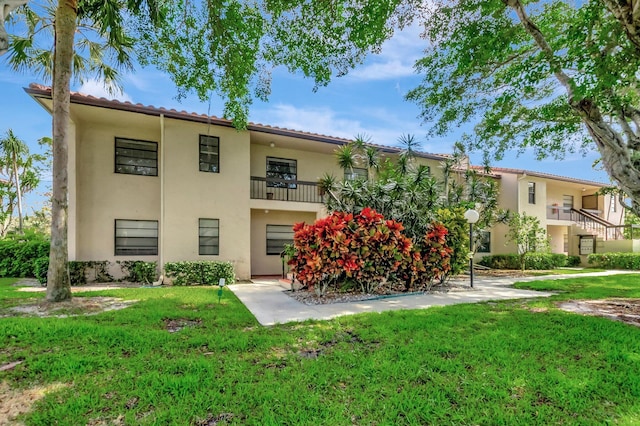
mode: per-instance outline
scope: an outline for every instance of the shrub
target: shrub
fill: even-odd
[[[465,207],[456,207],[454,208],[445,208],[437,211],[436,216],[443,224],[448,231],[447,238],[447,244],[452,250],[451,261],[450,259],[451,268],[448,274],[453,275],[457,275],[466,269],[469,261],[468,257],[469,249],[469,225],[464,217]]]
[[[532,270],[545,270],[554,269],[559,267],[568,266],[570,261],[568,256],[563,254],[541,253],[526,253],[524,257],[525,265],[525,269]],[[521,269],[520,255],[516,254],[507,254],[505,255],[497,255],[485,256],[480,260],[479,264],[495,269]],[[571,262],[575,262],[576,257],[579,265],[580,261],[579,256],[573,256]]]
[[[596,267],[610,269],[619,269],[640,270],[640,253],[619,253],[616,252],[612,253],[594,253],[589,255],[587,261]]]
[[[68,264],[69,269],[69,273],[70,285],[74,286],[75,285],[82,285],[86,284],[86,272],[87,262],[79,261],[69,261]]]
[[[507,254],[505,255],[493,255],[485,256],[478,262],[480,265],[488,267],[494,269],[520,269],[520,260],[519,255],[515,254]]]
[[[151,284],[156,278],[157,262],[137,261],[118,261],[124,275],[123,281]]]
[[[47,256],[45,257],[40,257],[34,260],[33,265],[34,269],[33,270],[35,277],[42,286],[46,285],[47,281],[48,268],[49,264],[49,257]]]
[[[448,231],[446,227],[441,223],[434,222],[425,236],[420,246],[413,244],[409,258],[399,267],[398,276],[404,281],[406,290],[429,290],[434,282],[443,279],[451,270],[452,249],[448,245],[447,237]]]
[[[0,240],[0,277],[14,277],[18,278],[27,277],[36,277],[34,262],[38,259],[44,257],[48,257],[49,251],[49,241],[41,238],[26,238],[21,240],[16,238],[10,239]]]
[[[174,285],[191,285],[195,284],[210,285],[217,285],[220,279],[224,278],[227,284],[231,284],[235,282],[235,275],[234,268],[231,262],[213,261],[183,261],[179,262],[169,262],[165,264],[165,270],[167,277],[171,278]]]
[[[581,264],[581,260],[580,256],[574,255],[569,255],[571,256],[567,256],[567,261],[566,266],[571,267],[579,266]]]
[[[365,208],[358,214],[335,212],[324,218],[318,219],[312,226],[299,223],[294,225],[294,243],[296,255],[288,262],[297,278],[304,285],[315,287],[317,292],[323,295],[330,286],[336,287],[348,280],[354,281],[364,293],[372,293],[387,281],[410,256],[412,245],[411,240],[402,234],[403,227],[399,222],[384,219],[382,215],[369,208]]]

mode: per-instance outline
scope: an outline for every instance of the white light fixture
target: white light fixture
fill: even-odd
[[[474,277],[473,264],[473,224],[479,221],[479,213],[473,209],[469,209],[464,213],[464,217],[469,224],[469,258],[470,280],[470,287],[473,288]]]
[[[270,142],[269,146],[272,148],[276,147],[275,146],[275,144],[272,140],[272,142]]]
[[[264,212],[265,214],[269,214],[269,210],[265,209]]]
[[[472,209],[468,209],[464,214],[464,217],[467,221],[467,223],[472,224],[474,224],[478,222],[479,218],[479,214],[476,210]]]

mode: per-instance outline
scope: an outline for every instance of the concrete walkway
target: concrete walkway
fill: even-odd
[[[557,275],[516,278],[475,278],[473,289],[445,293],[402,295],[382,299],[320,305],[306,305],[290,297],[285,293],[285,289],[278,284],[278,280],[256,280],[251,284],[236,284],[228,286],[257,319],[259,323],[265,326],[296,321],[302,321],[310,319],[325,320],[341,316],[369,312],[379,312],[408,309],[419,309],[465,303],[474,303],[487,301],[543,297],[549,297],[554,293],[515,289],[510,286],[516,282],[596,276],[633,273],[635,271],[609,271],[570,275]],[[453,280],[453,284],[468,285],[468,280]]]

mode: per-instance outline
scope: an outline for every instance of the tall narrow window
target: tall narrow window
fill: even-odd
[[[266,171],[267,187],[297,189],[297,160],[267,157]]]
[[[214,136],[200,135],[199,146],[199,171],[206,172],[219,173],[220,164],[219,161],[219,138]]]
[[[368,170],[365,168],[355,168],[355,167],[352,169],[346,169],[344,173],[344,179],[345,181],[350,180],[367,180],[368,178]]]
[[[563,195],[563,205],[564,209],[563,209],[565,213],[570,211],[574,206],[574,197],[571,195]]]
[[[283,251],[285,244],[292,244],[294,234],[293,229],[293,225],[267,225],[266,232],[267,255],[279,255]]]
[[[147,176],[158,176],[158,160],[157,143],[155,142],[136,140],[115,137],[115,173],[142,175]]]
[[[535,204],[536,202],[536,186],[535,182],[528,182],[528,203],[531,204]]]
[[[199,221],[199,255],[219,255],[219,219],[207,219],[201,218]]]
[[[479,253],[490,253],[491,251],[491,233],[488,231],[482,231],[480,234],[480,238],[478,242],[477,251]]]
[[[158,255],[158,221],[152,220],[137,220],[115,219],[115,255]]]
[[[610,197],[610,211],[612,212],[616,212],[617,210],[617,201],[616,194],[611,194]]]

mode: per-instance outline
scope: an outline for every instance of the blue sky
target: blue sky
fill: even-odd
[[[370,136],[373,142],[386,145],[395,145],[402,134],[414,134],[422,144],[422,151],[448,154],[461,131],[453,131],[447,139],[426,139],[427,127],[418,116],[421,111],[417,105],[404,100],[405,93],[419,84],[422,78],[413,71],[413,64],[427,45],[420,37],[418,28],[410,28],[396,35],[384,45],[380,54],[370,56],[365,63],[344,77],[336,78],[327,86],[313,92],[313,82],[279,68],[273,71],[272,92],[268,103],[255,101],[250,112],[250,120],[254,122],[347,138],[362,134]],[[33,75],[15,73],[5,65],[6,57],[0,57],[0,134],[12,128],[16,135],[36,150],[39,137],[51,135],[51,116],[22,91],[32,82],[49,84]],[[154,69],[137,67],[135,72],[125,75],[123,81],[124,93],[117,98],[147,105],[204,113],[222,116],[222,101],[215,97],[210,102],[200,102],[194,94],[179,102],[175,98],[177,92],[168,76]],[[594,170],[591,165],[599,156],[594,151],[585,157],[580,154],[568,155],[561,163],[552,159],[537,161],[529,152],[516,157],[515,153],[506,155],[504,160],[492,164],[496,166],[525,169],[602,182],[610,182],[605,172]],[[82,85],[74,85],[72,89],[96,96],[110,97],[99,82],[89,81]],[[482,156],[478,153],[472,153],[472,161],[479,164]]]

